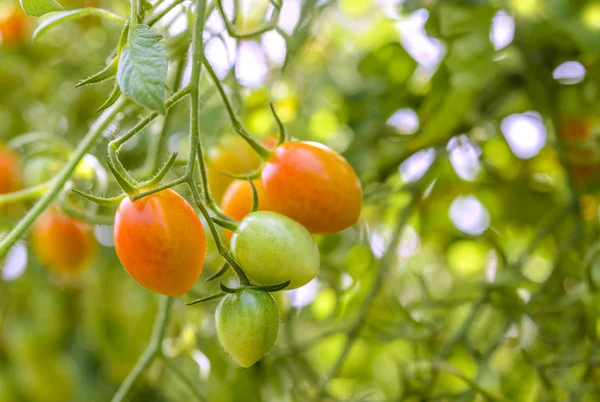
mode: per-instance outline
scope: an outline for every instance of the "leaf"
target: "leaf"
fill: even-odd
[[[146,25],[139,24],[131,27],[130,41],[123,49],[121,53],[117,77],[119,86],[122,92],[137,103],[165,115],[165,103],[164,99],[165,85],[168,63],[165,45],[159,42],[163,37],[154,32]]]
[[[88,16],[94,15],[104,17],[116,21],[123,21],[123,18],[106,10],[95,8],[83,8],[83,9],[64,11],[59,12],[44,20],[40,24],[33,33],[32,38],[33,42],[37,42],[41,36],[42,36],[51,29],[65,22],[82,18]],[[23,3],[25,0],[22,0]]]
[[[27,15],[32,16],[38,17],[50,12],[63,10],[62,6],[54,0],[20,0],[20,4],[24,11]]]

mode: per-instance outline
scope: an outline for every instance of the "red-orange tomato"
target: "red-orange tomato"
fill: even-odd
[[[117,210],[114,228],[114,242],[117,254],[127,272],[141,285],[154,292],[171,296],[179,296],[189,291],[197,280],[202,270],[206,253],[206,239],[202,224],[197,214],[187,201],[175,192],[167,189],[133,202],[128,198],[123,199]]]
[[[252,188],[247,180],[234,180],[229,186],[223,196],[221,207],[222,211],[231,218],[241,221],[245,216],[249,214],[252,206],[253,196]],[[258,206],[260,211],[271,211],[273,210],[260,180],[252,180],[256,189],[259,203]],[[230,231],[226,231],[227,238],[230,238],[232,234]]]
[[[343,230],[356,222],[360,214],[362,199],[362,191],[359,179],[350,164],[339,154],[321,144],[309,142],[290,142],[283,144],[275,149],[262,170],[262,183],[273,210],[289,217],[304,225],[310,232],[328,234]]]
[[[4,47],[13,47],[21,44],[28,40],[28,30],[26,16],[24,12],[19,7],[15,7],[4,14],[0,14],[0,30],[1,42]]]
[[[65,273],[75,273],[80,271],[88,265],[96,254],[97,244],[89,225],[74,219],[57,210],[47,210],[34,224],[32,230],[32,245],[34,252],[42,264],[52,270]]]
[[[21,187],[21,183],[19,171],[19,158],[14,152],[7,148],[0,146],[0,194],[8,193],[17,190]]]

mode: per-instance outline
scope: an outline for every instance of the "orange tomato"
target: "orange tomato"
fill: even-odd
[[[42,214],[34,224],[32,230],[32,242],[33,250],[42,264],[48,268],[59,272],[70,273],[75,273],[80,271],[88,265],[96,254],[97,244],[89,225],[74,219],[55,209],[51,209]]]
[[[133,202],[128,198],[123,199],[117,210],[114,228],[114,243],[117,254],[127,272],[141,285],[154,292],[171,296],[179,296],[189,291],[195,283],[201,273],[206,253],[206,239],[202,224],[197,214],[187,201],[171,189],[167,189]]]
[[[23,43],[28,40],[28,26],[25,13],[18,7],[7,9],[5,13],[0,13],[0,34],[2,46],[7,47],[14,47]]]
[[[234,180],[229,186],[223,196],[221,207],[222,211],[231,218],[241,221],[244,217],[250,213],[253,199],[253,193],[250,184],[247,180]],[[258,209],[262,211],[271,211],[272,207],[262,185],[261,180],[252,180],[257,192],[259,204]],[[231,238],[232,232],[226,231],[227,238]]]
[[[0,146],[0,195],[18,190],[21,186],[21,181],[19,171],[19,157],[11,150],[5,147]]]
[[[362,200],[362,191],[360,182],[353,168],[342,156],[321,144],[309,142],[288,142],[276,148],[262,170],[262,184],[274,210],[301,223],[311,232],[327,234],[338,232],[354,224],[360,215]]]

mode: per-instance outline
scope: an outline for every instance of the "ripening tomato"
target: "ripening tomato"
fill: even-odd
[[[21,181],[19,173],[19,158],[13,151],[8,148],[0,146],[0,194],[12,192],[18,190],[21,186]]]
[[[246,289],[236,293],[224,296],[218,306],[215,314],[217,334],[220,342],[226,351],[243,367],[248,368],[268,353],[276,342],[279,328],[279,314],[276,302],[269,293],[257,290]]]
[[[226,135],[221,138],[218,144],[209,150],[207,156],[207,173],[211,194],[216,202],[220,202],[227,188],[233,180],[221,173],[223,172],[236,175],[244,174],[256,170],[261,165],[261,159],[240,135]],[[274,148],[277,143],[277,139],[270,137],[263,140],[262,144],[270,149]]]
[[[287,142],[276,148],[262,170],[262,181],[265,191],[274,210],[301,223],[311,232],[327,234],[338,232],[354,224],[360,215],[362,200],[362,191],[360,181],[350,164],[339,154],[321,144],[309,142]]]
[[[206,239],[202,224],[197,214],[186,200],[171,189],[167,189],[133,202],[127,197],[119,205],[116,215],[114,229],[114,241],[116,252],[124,267],[137,282],[153,292],[171,296],[179,296],[189,291],[195,283],[201,273],[206,253]]]
[[[226,191],[221,202],[221,208],[224,213],[235,220],[241,221],[244,217],[250,213],[253,200],[253,192],[250,183],[246,180],[234,180],[229,186]],[[258,209],[264,211],[273,210],[263,188],[260,180],[252,180],[258,196]],[[227,236],[231,238],[231,231],[226,231]]]
[[[260,166],[261,160],[254,150],[249,146],[243,138],[237,135],[227,135],[222,137],[217,145],[208,151],[207,160],[207,173],[211,194],[216,201],[220,202],[228,186],[234,180],[220,173],[222,172],[239,175],[255,170]]]
[[[75,273],[80,271],[88,265],[96,254],[97,244],[89,224],[78,221],[55,209],[51,209],[42,214],[34,224],[32,228],[32,242],[33,250],[42,264],[48,268],[59,272],[70,273]]]
[[[26,14],[18,7],[9,9],[4,12],[0,12],[0,39],[3,47],[14,47],[23,43],[28,40],[28,29],[27,25]]]
[[[318,273],[320,261],[319,251],[315,241],[310,233],[299,223],[278,213],[262,211],[252,213],[243,219],[231,239],[231,249],[236,260],[250,279],[261,285],[274,285],[290,280],[291,282],[285,290],[298,288],[312,280]]]

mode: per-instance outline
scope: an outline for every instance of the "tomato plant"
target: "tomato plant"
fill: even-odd
[[[32,245],[35,253],[42,264],[48,268],[58,272],[69,273],[76,273],[88,266],[96,253],[97,244],[91,229],[87,223],[80,222],[55,209],[48,211],[37,220],[32,229]]]
[[[244,180],[234,180],[229,186],[223,196],[221,203],[221,208],[224,213],[235,220],[241,221],[244,217],[250,213],[253,200],[253,194],[252,187],[248,181]],[[262,211],[268,211],[273,209],[265,193],[261,180],[252,180],[258,197],[258,209]],[[231,237],[231,232],[227,231],[228,237]]]
[[[290,280],[290,283],[286,289],[294,289],[304,285],[313,279],[318,274],[320,259],[318,248],[311,234],[301,225],[297,222],[280,214],[272,212],[254,212],[244,218],[231,238],[231,246],[234,256],[249,278],[261,285],[274,285]]]
[[[262,170],[262,183],[274,210],[301,223],[310,231],[316,233],[335,233],[349,227],[358,220],[362,203],[362,191],[360,182],[355,172],[349,163],[337,153],[322,145],[310,142],[288,142],[276,148]]]
[[[222,298],[216,310],[215,316],[217,333],[220,342],[225,350],[243,367],[250,367],[270,351],[276,342],[279,326],[279,314],[276,302],[268,292],[247,289],[233,294],[229,294]]]
[[[206,251],[206,240],[202,223],[194,210],[187,201],[170,188],[153,194],[133,202],[127,197],[122,200],[116,213],[114,229],[114,240],[116,252],[124,267],[137,282],[153,292],[173,296],[179,296],[190,290],[198,278],[202,270]]]

